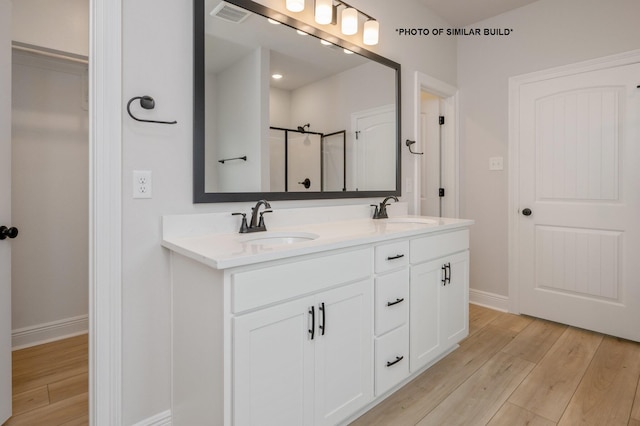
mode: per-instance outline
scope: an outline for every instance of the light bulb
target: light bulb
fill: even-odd
[[[378,21],[374,20],[369,20],[364,23],[363,40],[364,45],[375,45],[378,43],[379,35],[379,25]]]
[[[315,21],[319,24],[323,25],[330,24],[333,20],[333,0],[315,0]]]
[[[286,9],[292,12],[300,12],[304,10],[304,0],[286,0]]]
[[[342,11],[342,15],[341,30],[344,35],[352,35],[357,33],[358,27],[358,12],[355,8],[347,7]]]

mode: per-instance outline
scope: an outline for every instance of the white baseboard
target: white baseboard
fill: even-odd
[[[40,324],[19,329],[12,330],[12,350],[17,350],[54,341],[87,333],[88,331],[88,314],[79,316],[68,318],[47,323]]]
[[[509,301],[509,297],[479,290],[469,289],[469,302],[478,305],[486,307],[504,312],[508,312]]]
[[[149,418],[143,420],[135,424],[134,426],[171,426],[172,424],[171,413],[170,409],[165,411],[157,414]]]

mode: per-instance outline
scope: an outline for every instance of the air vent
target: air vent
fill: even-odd
[[[223,1],[210,12],[210,16],[214,16],[229,22],[236,23],[240,23],[246,19],[249,16],[250,12],[230,4]]]

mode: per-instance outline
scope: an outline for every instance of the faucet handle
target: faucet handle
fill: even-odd
[[[370,204],[370,206],[375,207],[373,215],[373,219],[378,219],[379,217],[379,209],[377,204]]]
[[[265,227],[265,230],[266,230],[266,226],[265,226],[264,221],[263,215],[266,213],[271,213],[274,211],[272,210],[265,210],[259,213],[259,220],[258,227]]]
[[[237,213],[232,213],[232,215],[242,215],[242,220],[240,228],[239,233],[247,233],[248,231],[248,227],[247,222],[246,215],[247,214],[243,213],[235,212]]]

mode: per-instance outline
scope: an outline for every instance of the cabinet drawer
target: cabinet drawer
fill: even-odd
[[[375,392],[376,396],[381,395],[407,377],[409,373],[409,340],[408,325],[405,325],[375,340]]]
[[[275,265],[231,274],[231,300],[232,312],[236,313],[278,302],[325,289],[344,283],[351,282],[371,276],[373,270],[371,248],[366,248],[353,251],[305,259],[289,263]]]
[[[379,336],[408,322],[409,292],[409,272],[408,267],[404,269],[381,276],[376,277],[375,282],[375,334]]]
[[[407,265],[409,262],[409,241],[400,241],[397,242],[381,245],[375,247],[375,273],[381,273]]]
[[[412,264],[434,259],[452,253],[454,253],[468,249],[469,245],[469,231],[467,229],[457,231],[419,238],[414,239],[410,241],[410,260]]]

